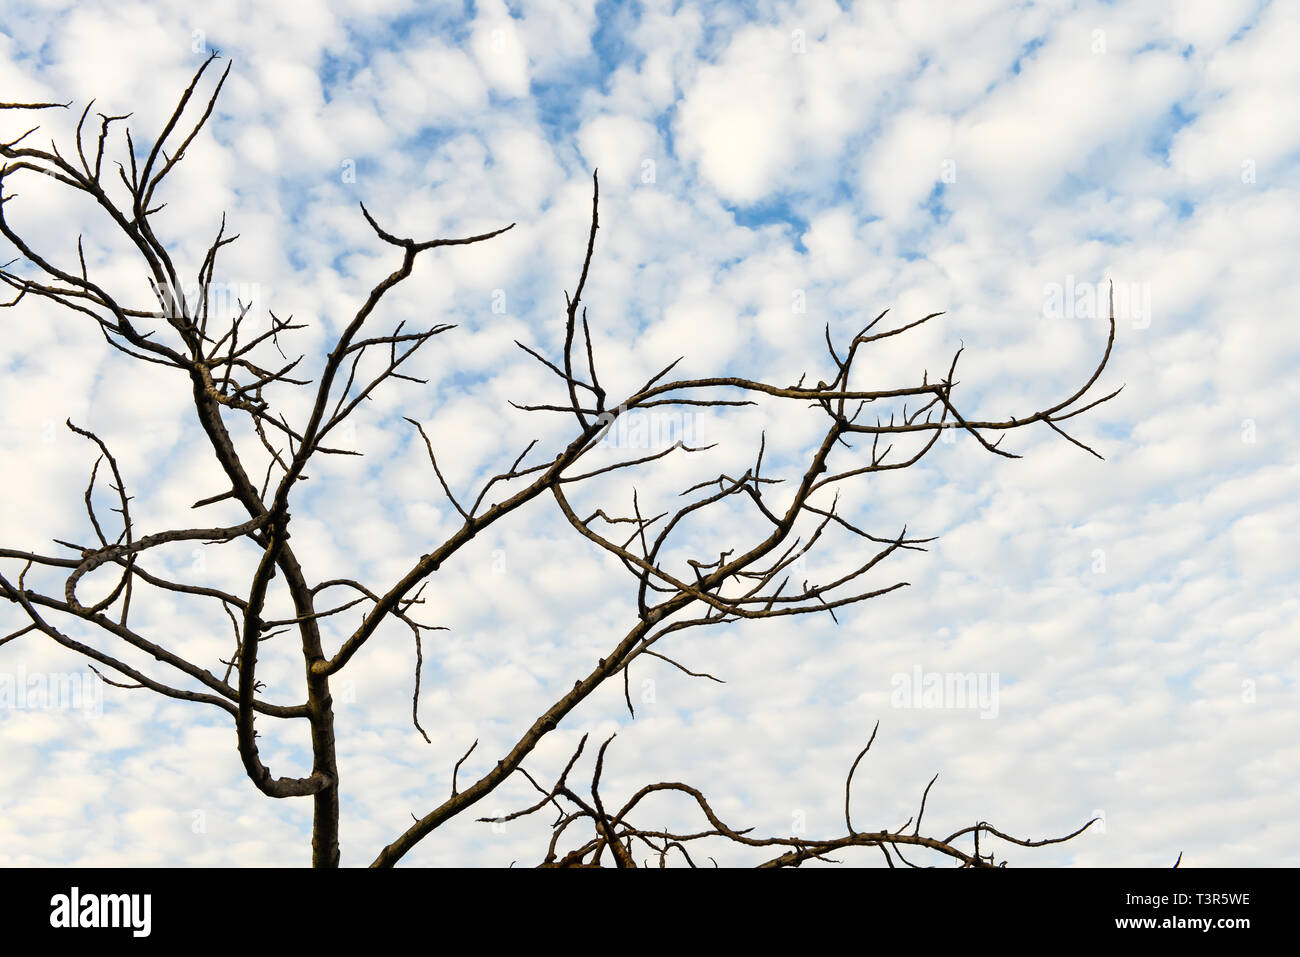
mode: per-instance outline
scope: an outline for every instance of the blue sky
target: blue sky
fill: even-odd
[[[907,470],[846,488],[843,506],[877,534],[939,535],[928,552],[890,559],[877,582],[912,585],[839,616],[753,623],[683,639],[670,652],[727,684],[695,681],[665,665],[638,665],[639,717],[629,720],[619,687],[596,693],[529,760],[539,780],[556,774],[581,734],[619,732],[605,774],[612,794],[664,779],[699,785],[728,822],[772,833],[838,834],[844,773],[878,719],[881,733],[858,776],[855,824],[875,829],[904,821],[937,770],[926,820],[945,833],[980,819],[1031,838],[1067,832],[1097,814],[1106,825],[1061,848],[1005,850],[1013,864],[1149,865],[1296,865],[1298,482],[1296,252],[1300,249],[1298,16],[1293,5],[1259,2],[622,4],[609,2],[284,4],[12,3],[0,28],[0,100],[74,100],[133,114],[137,147],[148,144],[209,49],[235,63],[212,122],[171,179],[159,223],[177,260],[197,265],[224,211],[241,240],[226,251],[220,283],[311,324],[295,341],[313,370],[374,282],[397,264],[360,217],[360,201],[392,232],[424,239],[519,225],[492,243],[428,255],[374,322],[455,322],[415,366],[430,384],[390,383],[348,435],[367,457],[323,464],[295,502],[296,534],[320,579],[351,571],[381,589],[457,525],[403,416],[424,422],[453,486],[466,496],[536,437],[544,450],[568,441],[563,420],[515,411],[507,401],[557,401],[556,384],[512,340],[556,356],[585,241],[593,167],[601,170],[601,229],[586,295],[604,384],[625,393],[679,355],[683,375],[742,374],[782,383],[828,376],[822,327],[841,342],[886,307],[897,325],[943,309],[945,316],[865,357],[872,387],[892,388],[941,371],[962,342],[961,404],[982,419],[1024,414],[1068,396],[1089,375],[1105,345],[1104,284],[1123,294],[1114,357],[1097,388],[1124,392],[1070,423],[1103,463],[1040,426],[1006,438],[1022,460],[994,458],[963,434]],[[481,744],[461,773],[483,772],[631,621],[636,591],[624,572],[577,537],[550,502],[536,502],[484,536],[430,583],[430,617],[450,629],[425,640],[420,737],[409,721],[414,651],[405,628],[380,631],[339,685],[344,864],[360,865],[449,791],[451,767],[473,739]],[[0,793],[0,864],[306,864],[309,804],[261,798],[244,777],[225,718],[110,687],[91,720],[54,708],[0,710],[0,757],[16,785]],[[0,381],[0,546],[37,548],[86,533],[80,507],[91,459],[83,441],[49,427],[67,417],[98,430],[122,462],[142,526],[177,525],[215,479],[175,376],[128,366],[76,317],[27,302],[2,317],[6,374]],[[703,477],[746,466],[765,432],[772,471],[791,475],[818,436],[815,414],[773,405],[690,420],[711,453],[636,474],[642,501],[667,500]],[[139,265],[90,212],[38,181],[6,210],[40,248],[66,258],[82,230],[91,267],[123,295],[144,294]],[[494,831],[466,814],[424,842],[408,864],[502,864],[541,858],[543,821]],[[228,625],[217,610],[160,599],[137,608],[141,626],[205,662],[227,654]],[[896,707],[891,681],[923,673],[998,675],[997,711]],[[239,589],[256,557],[239,545],[160,553],[159,566]],[[76,659],[29,636],[0,648],[0,673],[84,671]],[[302,773],[309,761],[303,735],[265,726],[263,752],[278,773]],[[279,701],[302,694],[293,649],[267,647],[262,675]],[[809,574],[848,566],[860,554],[844,542],[809,560]],[[64,144],[80,110],[42,116],[43,129]],[[619,477],[582,501],[624,502],[634,481]],[[747,534],[721,522],[680,547]],[[514,782],[483,813],[529,802]],[[691,809],[664,803],[663,820],[690,824]],[[284,394],[286,416],[304,416],[305,397]],[[23,132],[22,118],[0,115],[0,135]]]

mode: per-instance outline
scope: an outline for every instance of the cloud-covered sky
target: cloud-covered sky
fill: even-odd
[[[526,763],[538,780],[554,779],[583,732],[615,738],[602,781],[612,797],[662,779],[698,785],[729,824],[779,835],[842,833],[844,774],[878,720],[881,732],[855,780],[854,824],[872,830],[902,824],[937,771],[925,818],[937,834],[982,820],[1030,839],[1064,834],[1097,815],[1104,823],[1066,846],[1003,850],[1013,864],[1146,866],[1300,865],[1300,715],[1296,697],[1300,564],[1300,327],[1294,322],[1300,242],[1300,9],[1287,2],[1135,2],[484,3],[7,3],[0,27],[0,101],[73,101],[75,109],[41,113],[42,133],[66,145],[84,102],[129,119],[145,149],[210,51],[234,62],[211,122],[167,183],[155,229],[193,273],[225,213],[235,242],[216,277],[234,297],[310,324],[292,340],[315,375],[337,332],[400,257],[365,225],[358,201],[394,234],[426,239],[518,225],[491,243],[428,253],[375,322],[457,323],[426,347],[413,371],[429,383],[392,382],[363,409],[349,438],[366,456],[322,463],[294,500],[295,541],[313,579],[355,575],[381,591],[459,525],[405,416],[424,422],[450,486],[465,498],[537,437],[550,456],[572,436],[562,417],[518,411],[508,401],[564,402],[562,386],[513,342],[560,354],[565,294],[578,281],[597,167],[602,219],[585,299],[604,386],[624,395],[679,355],[681,374],[829,379],[823,327],[840,343],[885,308],[896,325],[942,310],[946,315],[863,356],[874,386],[890,389],[943,370],[964,343],[959,404],[976,419],[1021,415],[1065,398],[1086,380],[1106,344],[1105,284],[1115,282],[1118,340],[1099,387],[1121,395],[1070,422],[1101,462],[1041,425],[1007,436],[1017,461],[990,455],[962,433],[910,469],[846,485],[841,505],[875,534],[939,536],[928,551],[889,559],[870,580],[911,585],[843,612],[686,633],[662,649],[715,684],[644,657],[633,668],[634,721],[617,682],[595,694]],[[345,865],[361,865],[450,792],[452,765],[477,738],[461,779],[483,773],[635,620],[635,580],[571,529],[548,498],[496,525],[430,580],[425,617],[449,628],[425,638],[420,713],[428,745],[410,723],[415,650],[406,628],[383,629],[336,682]],[[103,688],[102,715],[15,706],[0,711],[0,865],[271,865],[309,862],[310,801],[265,799],[245,777],[225,714],[137,691]],[[82,502],[94,450],[61,422],[92,428],[115,450],[141,531],[192,523],[192,502],[222,490],[177,374],[114,354],[85,318],[30,300],[0,314],[0,547],[45,549],[90,536]],[[793,475],[820,435],[815,413],[771,403],[681,422],[708,451],[609,480],[583,502],[666,501],[696,481],[747,466],[766,431],[771,474]],[[77,234],[105,287],[147,297],[141,265],[85,203],[31,176],[5,212],[39,250],[75,263]],[[532,864],[544,854],[545,820],[493,828],[472,818],[532,803],[520,777],[407,856],[407,865]],[[231,642],[220,608],[155,596],[133,612],[141,630],[215,668]],[[915,673],[996,678],[996,708],[900,708],[896,688]],[[257,557],[244,544],[160,552],[169,571],[239,591]],[[0,646],[0,674],[86,673],[76,656],[32,634]],[[278,775],[308,773],[306,733],[260,721],[262,754]],[[302,667],[292,647],[267,642],[258,673],[275,701],[299,701]],[[844,541],[809,560],[810,575],[863,558]],[[759,532],[723,521],[698,535],[744,545]],[[0,113],[0,138],[13,139],[35,120]],[[685,805],[655,805],[666,824],[698,821]],[[307,399],[284,392],[285,416],[302,422]],[[345,614],[326,638],[338,642],[357,621]],[[3,632],[22,626],[20,612],[4,607]],[[754,858],[724,847],[724,864]]]

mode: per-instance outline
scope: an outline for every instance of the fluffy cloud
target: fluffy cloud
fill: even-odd
[[[1126,384],[1118,399],[1066,423],[1105,463],[1039,425],[1006,439],[1022,460],[997,459],[960,433],[916,467],[848,487],[840,507],[875,533],[940,535],[929,551],[886,561],[872,581],[911,585],[832,620],[770,622],[665,640],[666,654],[728,680],[720,686],[643,659],[632,674],[638,717],[629,721],[619,687],[592,696],[529,760],[539,780],[559,771],[582,732],[621,732],[605,768],[613,794],[662,778],[698,783],[728,821],[785,834],[797,810],[813,834],[842,828],[842,775],[879,718],[857,825],[904,821],[933,772],[944,772],[926,813],[938,831],[981,819],[1039,837],[1104,815],[1106,830],[1054,849],[1007,849],[1015,864],[1164,865],[1295,865],[1300,831],[1286,810],[1296,787],[1296,504],[1300,337],[1288,317],[1297,289],[1297,131],[1275,109],[1300,93],[1295,19],[1283,5],[1201,4],[796,3],[748,21],[736,6],[645,3],[598,22],[593,2],[482,3],[412,12],[402,2],[203,11],[167,2],[62,6],[14,1],[0,30],[0,99],[71,99],[126,113],[146,148],[209,48],[235,61],[213,121],[166,188],[165,240],[193,273],[224,212],[241,239],[222,254],[222,282],[312,326],[293,342],[310,374],[371,287],[401,261],[360,219],[361,201],[392,231],[424,239],[519,224],[489,246],[435,250],[372,320],[376,327],[455,322],[410,369],[429,386],[399,381],[364,407],[348,437],[367,457],[321,463],[295,507],[296,536],[316,578],[349,574],[382,588],[458,524],[406,414],[424,422],[454,494],[464,500],[537,437],[541,457],[569,439],[568,423],[508,403],[559,400],[564,386],[513,341],[556,355],[586,238],[593,166],[602,171],[601,227],[586,298],[602,382],[616,396],[682,355],[684,373],[827,377],[823,327],[840,343],[885,308],[896,325],[944,309],[945,318],[872,348],[862,378],[885,387],[944,370],[963,342],[958,402],[976,418],[1020,414],[1068,397],[1104,348],[1106,280],[1116,281],[1122,313],[1105,391]],[[353,662],[335,690],[346,803],[343,860],[359,865],[448,790],[452,765],[478,739],[460,779],[482,772],[630,626],[636,582],[539,501],[475,542],[430,581],[425,610],[448,630],[425,637],[420,712],[431,746],[410,725],[416,649],[406,628],[384,628]],[[307,804],[262,800],[242,774],[228,720],[138,692],[103,687],[102,717],[23,709],[0,712],[6,767],[23,784],[0,800],[0,864],[273,864],[306,861]],[[6,314],[0,397],[0,546],[26,548],[88,537],[81,505],[94,448],[60,426],[65,417],[100,430],[120,459],[142,529],[186,523],[212,487],[211,454],[195,436],[182,378],[122,361],[79,316],[28,300]],[[690,419],[708,455],[671,457],[634,480],[646,509],[721,471],[746,468],[765,433],[765,473],[790,478],[815,437],[813,413],[774,405]],[[94,212],[31,176],[5,212],[42,250],[71,263],[82,231],[90,269],[109,287],[148,302],[133,254]],[[541,822],[492,831],[464,816],[409,856],[413,865],[535,860]],[[142,595],[132,612],[139,627],[216,666],[234,640],[221,609]],[[899,707],[891,692],[913,670],[998,676],[998,713]],[[239,591],[257,556],[239,544],[161,551],[159,567]],[[0,672],[78,672],[79,659],[30,635],[0,646]],[[259,671],[277,701],[302,695],[301,662],[291,642],[267,641]],[[275,773],[301,774],[310,756],[303,733],[259,723]],[[695,527],[693,545],[749,541],[753,526],[710,520]],[[618,477],[583,495],[584,507],[630,503],[632,480]],[[808,573],[864,561],[855,543],[838,542]],[[80,109],[42,114],[44,130],[67,144]],[[532,799],[515,781],[492,800],[503,811]],[[0,114],[0,137],[19,136],[28,117]],[[301,422],[306,398],[284,391],[285,416]],[[356,620],[326,621],[332,647]],[[21,626],[21,615],[3,607],[0,634]],[[235,521],[238,509],[222,502],[211,521]],[[861,448],[835,451],[843,468],[861,459]]]

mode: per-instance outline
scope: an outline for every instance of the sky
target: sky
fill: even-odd
[[[192,276],[224,215],[239,241],[224,250],[216,283],[266,325],[268,310],[309,324],[290,341],[312,375],[371,287],[401,260],[363,221],[360,202],[392,233],[426,240],[516,226],[488,244],[432,250],[371,321],[381,334],[399,323],[454,323],[411,366],[427,383],[389,382],[345,435],[365,457],[324,461],[292,501],[297,548],[314,580],[347,574],[383,590],[459,524],[405,415],[424,424],[451,489],[467,499],[536,437],[548,456],[572,438],[572,422],[509,404],[563,401],[563,387],[514,340],[557,358],[588,232],[593,170],[600,170],[600,228],[585,298],[603,385],[624,395],[677,357],[681,376],[742,375],[782,383],[831,377],[823,330],[840,344],[887,307],[885,326],[945,314],[864,354],[865,381],[883,390],[941,373],[963,345],[957,401],[967,418],[1021,416],[1065,398],[1087,379],[1105,349],[1107,284],[1116,288],[1116,344],[1097,392],[1124,391],[1069,423],[1103,462],[1041,425],[1008,434],[1009,460],[956,432],[913,468],[845,484],[840,505],[873,534],[937,537],[871,571],[872,586],[910,585],[840,613],[748,623],[666,639],[661,650],[715,683],[643,657],[632,668],[633,720],[614,681],[583,703],[525,762],[538,781],[554,780],[583,734],[611,743],[601,784],[608,803],[661,779],[698,786],[729,825],[787,837],[843,834],[844,774],[879,722],[877,738],[854,778],[853,823],[862,831],[902,825],[936,772],[924,829],[940,836],[980,821],[1033,840],[1101,821],[1069,844],[998,850],[1012,865],[1161,867],[1300,865],[1298,660],[1300,494],[1300,330],[1293,318],[1300,247],[1300,7],[1252,0],[1139,2],[451,3],[6,3],[0,30],[0,101],[72,101],[69,110],[0,114],[0,137],[11,140],[36,122],[66,151],[82,106],[130,117],[137,150],[148,149],[195,70],[213,50],[233,66],[209,124],[164,187],[154,229]],[[452,767],[475,739],[460,782],[482,773],[634,623],[635,582],[541,499],[494,526],[430,580],[424,618],[448,628],[424,638],[419,734],[410,720],[416,651],[405,627],[383,628],[336,681],[344,866],[361,866],[450,792]],[[310,862],[310,801],[264,798],[244,776],[229,718],[214,709],[99,684],[75,655],[31,633],[0,647],[0,680],[85,680],[83,701],[10,699],[0,711],[0,865],[278,866]],[[192,523],[192,502],[223,490],[178,374],[116,355],[83,317],[31,299],[0,313],[0,547],[46,550],[92,535],[82,503],[95,449],[61,423],[94,429],[118,457],[140,531]],[[683,417],[671,424],[708,451],[617,474],[578,496],[590,508],[672,501],[688,485],[747,467],[766,435],[765,472],[793,478],[821,435],[815,412],[777,401]],[[93,210],[53,182],[29,175],[5,213],[38,250],[71,264],[82,233],[90,271],[126,296],[148,297],[140,262]],[[485,802],[436,831],[402,861],[407,866],[503,866],[542,859],[550,817],[492,825],[473,820],[533,803],[518,775]],[[142,594],[133,615],[141,631],[213,668],[231,651],[230,625],[212,604]],[[257,563],[251,546],[183,545],[151,559],[173,575],[238,591]],[[679,544],[682,556],[746,544],[762,533],[738,511],[704,521]],[[305,730],[259,721],[261,751],[276,774],[308,773]],[[258,672],[276,702],[302,699],[301,663],[291,644],[266,643]],[[810,576],[862,563],[861,548],[839,538],[808,559]],[[904,692],[966,675],[978,679],[979,701]],[[644,824],[704,825],[692,807],[665,799]],[[722,864],[756,863],[755,852],[726,845],[711,851]],[[307,398],[282,390],[287,418],[303,422]],[[359,608],[326,629],[327,646],[356,626]],[[113,642],[72,621],[67,632],[109,650]],[[846,866],[883,864],[872,850],[840,854]],[[21,611],[5,606],[0,631],[22,627]],[[240,520],[228,502],[208,510],[214,521]]]

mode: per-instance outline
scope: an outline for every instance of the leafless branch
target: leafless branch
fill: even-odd
[[[1105,354],[1080,389],[1048,408],[1001,420],[969,415],[956,397],[958,350],[944,376],[893,389],[867,389],[860,380],[859,359],[877,343],[933,321],[941,312],[875,332],[885,312],[843,342],[824,329],[830,381],[805,373],[794,386],[733,375],[672,379],[676,361],[630,391],[619,389],[598,357],[586,295],[599,225],[599,181],[593,172],[591,218],[572,296],[565,295],[562,356],[519,341],[519,347],[561,381],[563,393],[521,397],[515,408],[573,416],[566,439],[550,448],[535,440],[473,492],[455,496],[428,433],[414,418],[438,482],[461,524],[406,562],[403,573],[377,587],[353,577],[314,580],[306,566],[316,557],[295,548],[290,501],[320,456],[363,454],[326,440],[392,380],[423,387],[408,363],[419,350],[456,327],[374,329],[390,293],[411,277],[420,254],[491,241],[515,224],[456,238],[400,238],[361,203],[360,215],[396,262],[345,321],[313,377],[305,353],[291,360],[284,347],[306,325],[239,299],[230,309],[213,297],[227,247],[239,240],[222,215],[203,254],[182,269],[154,227],[169,177],[212,117],[231,65],[213,82],[206,78],[216,54],[200,65],[147,152],[137,153],[127,113],[81,111],[71,149],[32,147],[29,132],[0,145],[0,233],[17,252],[0,270],[8,309],[42,300],[62,307],[129,359],[165,367],[190,396],[194,427],[213,455],[193,508],[237,508],[237,519],[137,534],[148,519],[131,506],[123,463],[100,434],[67,423],[97,450],[83,498],[89,544],[58,542],[72,554],[46,555],[30,548],[0,548],[0,568],[21,564],[16,576],[0,574],[0,597],[21,612],[22,625],[0,638],[0,647],[47,639],[95,663],[108,686],[212,705],[233,717],[238,754],[251,783],[269,797],[313,800],[313,864],[337,867],[340,796],[331,683],[390,620],[406,625],[415,640],[412,724],[430,742],[419,718],[424,633],[443,629],[413,617],[430,580],[474,539],[532,502],[552,500],[581,547],[594,547],[614,557],[635,582],[636,612],[593,667],[520,732],[504,754],[462,790],[458,776],[478,741],[453,767],[451,795],[402,830],[373,862],[390,867],[441,825],[489,796],[517,770],[543,795],[539,804],[560,812],[545,864],[564,867],[609,856],[619,868],[636,866],[634,852],[696,865],[689,844],[708,837],[782,852],[764,866],[790,866],[856,846],[877,847],[891,867],[901,848],[935,851],[968,867],[994,863],[978,846],[982,834],[1030,846],[981,822],[942,841],[918,834],[929,785],[912,831],[856,832],[848,811],[854,765],[846,782],[846,836],[821,840],[755,837],[721,823],[698,790],[675,782],[649,785],[614,812],[598,787],[610,740],[600,746],[587,798],[565,784],[582,744],[551,789],[541,788],[523,766],[538,744],[607,680],[622,681],[630,712],[630,669],[668,665],[692,677],[723,680],[680,663],[691,658],[676,646],[714,625],[837,611],[907,586],[874,580],[879,565],[902,550],[921,550],[931,539],[865,529],[846,508],[857,478],[918,463],[947,430],[959,429],[996,456],[1017,457],[999,446],[1004,434],[1042,423],[1081,449],[1098,454],[1060,425],[1119,393],[1084,402],[1108,362],[1115,339],[1113,300]],[[764,434],[746,470],[707,468],[667,508],[645,504],[635,480],[674,457],[704,466],[714,445],[676,443],[615,458],[597,452],[612,429],[649,410],[708,410],[721,416],[791,401],[819,412],[813,452],[787,475],[773,475]],[[9,187],[36,173],[89,200],[135,257],[154,301],[120,300],[89,262],[82,241],[66,263],[36,247],[7,217],[19,197]],[[233,632],[233,653],[209,665],[180,655],[164,622],[145,633],[128,618],[132,606],[160,594],[208,611]],[[242,587],[223,590],[159,569],[168,545],[242,542]],[[306,701],[286,704],[266,700],[257,669],[262,642],[294,633],[306,681]],[[287,776],[273,774],[259,753],[259,720],[306,721],[311,733],[311,765]],[[709,824],[695,835],[632,826],[628,817],[646,795],[662,791],[685,794]],[[745,514],[725,546],[700,552],[694,534],[732,507]],[[80,597],[96,569],[112,569],[116,581],[97,600]],[[586,822],[591,838],[561,857],[557,842]],[[338,647],[327,648],[321,622],[350,622]],[[834,542],[845,537],[872,553],[846,562]],[[73,638],[63,622],[97,633],[108,651]],[[112,521],[100,513],[101,478],[116,499]],[[812,557],[829,557],[833,570],[807,576],[802,567]],[[610,504],[609,484],[625,479],[633,494]],[[3,110],[43,110],[71,104],[0,103]],[[305,416],[280,403],[286,392],[304,397]],[[918,450],[895,454],[893,442],[920,439]],[[870,414],[891,402],[904,402],[902,415]],[[356,594],[327,603],[321,593],[338,587]],[[105,165],[117,167],[118,183],[103,183]],[[973,853],[952,843],[970,836]]]

